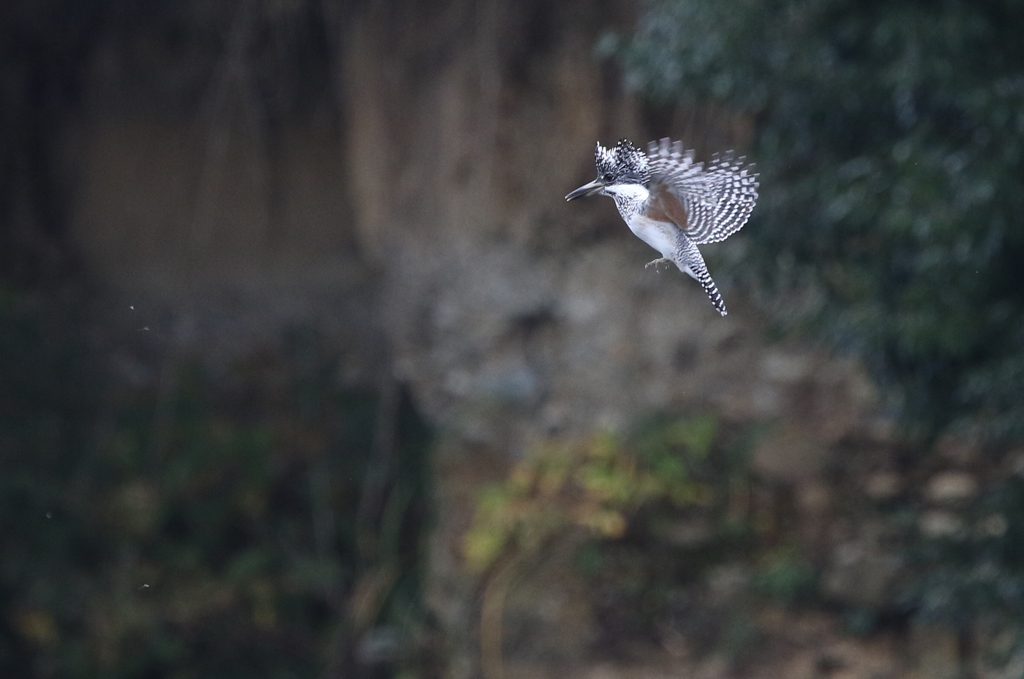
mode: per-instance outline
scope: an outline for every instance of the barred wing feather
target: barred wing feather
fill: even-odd
[[[746,223],[757,199],[758,176],[751,172],[751,167],[745,165],[743,157],[735,158],[732,152],[716,155],[706,167],[693,161],[694,151],[684,150],[680,141],[671,142],[668,138],[649,144],[648,153],[652,187],[660,183],[678,199],[686,213],[685,233],[696,244],[720,242],[742,228]]]

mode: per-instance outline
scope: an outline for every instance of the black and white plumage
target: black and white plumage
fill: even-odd
[[[682,271],[698,281],[716,308],[723,316],[727,314],[726,306],[696,245],[723,241],[745,225],[757,200],[758,176],[731,152],[715,156],[707,165],[694,161],[694,151],[683,149],[682,142],[665,139],[649,144],[646,154],[624,138],[612,149],[597,144],[595,155],[598,178],[566,195],[566,200],[597,194],[607,195],[613,198],[622,217],[632,232],[662,254],[662,258],[649,262],[647,266],[670,260]]]

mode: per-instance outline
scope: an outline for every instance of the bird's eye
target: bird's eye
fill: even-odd
[[[602,176],[602,180],[607,183],[612,183],[610,182],[614,179],[611,173],[606,173]]]

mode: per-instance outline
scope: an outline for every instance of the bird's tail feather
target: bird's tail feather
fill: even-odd
[[[702,273],[698,273],[697,279],[714,306],[723,317],[728,314],[726,306],[717,286],[711,277],[706,268],[705,268]]]
[[[706,294],[716,309],[723,316],[727,315],[726,305],[716,285],[709,272],[702,256],[694,243],[687,238],[681,245],[677,261],[679,268],[690,275],[700,283]]]

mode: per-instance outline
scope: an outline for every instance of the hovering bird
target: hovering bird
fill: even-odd
[[[621,216],[634,234],[663,255],[648,263],[646,267],[672,261],[682,271],[697,280],[722,316],[727,315],[727,309],[696,245],[723,241],[744,226],[757,200],[758,176],[731,152],[715,156],[707,166],[694,162],[694,150],[684,150],[681,142],[666,138],[650,143],[646,154],[624,138],[612,149],[597,143],[595,154],[598,177],[565,196],[567,201],[595,194],[607,195],[613,198]]]

